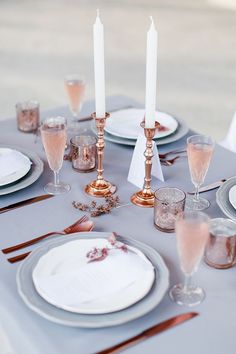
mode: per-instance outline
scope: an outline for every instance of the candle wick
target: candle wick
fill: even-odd
[[[154,17],[150,16],[149,17],[151,21],[151,24],[153,24],[153,18]]]

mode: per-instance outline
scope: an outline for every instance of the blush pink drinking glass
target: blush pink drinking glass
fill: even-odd
[[[178,217],[175,227],[177,242],[177,249],[179,257],[181,269],[185,276],[185,280],[183,284],[178,284],[173,286],[169,293],[171,299],[178,304],[191,307],[200,304],[203,300],[205,296],[205,293],[203,289],[192,284],[192,276],[197,270],[200,262],[204,253],[205,248],[209,238],[209,218],[205,213],[196,211],[187,211]]]
[[[206,199],[199,196],[199,188],[203,183],[208,170],[213,153],[214,147],[214,143],[211,137],[200,135],[195,135],[187,138],[187,151],[189,168],[192,182],[195,187],[195,192],[194,196],[189,196],[186,200],[186,209],[195,210],[204,210],[210,206],[210,202]]]
[[[68,96],[69,102],[69,106],[73,116],[74,120],[77,121],[79,117],[79,113],[81,110],[84,98],[86,85],[84,80],[80,78],[80,76],[75,74],[74,75],[70,75],[66,76],[64,83],[65,83],[65,88]]]
[[[49,118],[44,121],[41,127],[41,132],[42,140],[45,151],[49,165],[50,169],[54,172],[54,182],[49,183],[43,188],[47,193],[55,195],[65,193],[70,190],[70,185],[60,182],[59,177],[59,172],[62,166],[67,137],[66,126],[66,119],[58,116]]]

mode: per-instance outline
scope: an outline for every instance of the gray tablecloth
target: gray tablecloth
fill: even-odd
[[[116,327],[92,330],[69,328],[49,322],[27,308],[17,294],[16,281],[16,271],[19,264],[9,264],[6,260],[6,256],[0,253],[0,317],[7,332],[15,352],[21,354],[29,353],[52,354],[82,354],[93,353],[122,341],[163,320],[189,310],[173,304],[167,295],[156,309],[146,316],[127,324]],[[202,264],[195,279],[206,291],[207,296],[204,302],[196,308],[201,316],[127,350],[126,353],[199,354],[223,354],[221,353],[234,354],[236,350],[234,341],[236,314],[236,271],[234,267],[228,270],[216,270]],[[72,188],[70,193],[0,215],[1,227],[0,248],[26,240],[52,230],[60,230],[78,218],[82,213],[72,207],[72,200],[88,200],[83,191],[85,184],[95,177],[96,173],[82,174],[73,171],[69,162],[65,162],[61,172],[61,179],[70,183]],[[95,219],[96,230],[101,231],[114,230],[120,234],[134,238],[150,245],[162,255],[170,271],[170,285],[182,280],[176,249],[175,235],[158,232],[153,225],[153,210],[139,208],[132,205],[115,210],[109,215],[101,216]],[[38,153],[45,162],[45,171],[39,180],[31,186],[21,191],[0,198],[1,206],[44,193],[43,187],[53,176],[49,170],[40,141],[35,145],[34,136],[17,132],[15,120],[0,122],[0,142],[32,149]],[[105,158],[105,176],[118,186],[118,193],[123,203],[128,202],[131,195],[137,188],[126,181],[133,148],[107,143]],[[206,179],[206,184],[236,173],[236,155],[216,146],[214,157]],[[177,186],[187,191],[192,189],[186,158],[181,158],[173,167],[162,167],[166,178],[165,185]],[[108,98],[108,111],[134,103],[131,99],[121,96]],[[215,200],[215,191],[206,193],[206,197],[212,202],[208,212],[211,217],[223,216]],[[181,141],[161,148],[162,152],[185,144],[185,137]],[[62,108],[46,113],[70,115],[67,108]],[[94,104],[86,104],[82,114],[87,114],[94,110]],[[153,179],[153,187],[156,188],[164,184]]]

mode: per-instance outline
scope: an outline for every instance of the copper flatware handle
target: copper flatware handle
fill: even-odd
[[[137,344],[142,341],[151,337],[152,336],[160,333],[192,318],[198,315],[198,313],[194,312],[188,312],[190,313],[185,313],[174,317],[169,319],[154,326],[131,338],[125,341],[114,346],[96,353],[97,354],[106,354],[117,353],[133,345]]]
[[[46,199],[54,197],[54,195],[52,195],[46,194],[48,195],[43,195],[31,198],[15,203],[2,208],[0,208],[0,214],[3,213],[16,209],[20,207],[32,204]]]
[[[26,252],[28,253],[21,254],[17,256],[10,258],[6,259],[9,261],[7,262],[14,263],[15,263],[25,259],[31,252]]]
[[[34,244],[48,237],[48,236],[55,235],[64,235],[64,233],[62,232],[51,232],[49,233],[48,233],[33,239],[16,245],[3,249],[2,250],[3,253],[6,254],[19,250],[23,248]]]
[[[79,117],[77,121],[78,123],[80,122],[84,122],[89,121],[94,119],[91,115],[89,116],[80,118]],[[127,106],[119,108],[114,110],[110,110],[110,113],[116,112],[120,110],[132,108],[134,107],[131,105],[127,105]]]

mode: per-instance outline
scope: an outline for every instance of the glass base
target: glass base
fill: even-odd
[[[58,195],[69,192],[71,188],[70,185],[61,182],[57,185],[53,184],[55,183],[50,182],[44,187],[44,191],[49,194],[56,195]]]
[[[182,284],[178,284],[174,286],[173,286],[171,290],[169,291],[169,295],[172,301],[173,301],[179,305],[183,306],[192,307],[198,305],[203,301],[205,297],[205,293],[203,289],[199,287],[190,287],[186,292],[186,287]]]
[[[186,198],[185,209],[188,210],[192,210],[199,211],[204,210],[210,207],[210,203],[207,199],[200,197],[199,198],[197,202],[194,198],[194,196],[189,196]]]

